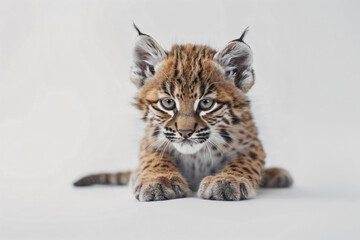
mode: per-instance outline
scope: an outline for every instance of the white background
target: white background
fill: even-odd
[[[254,1],[99,1],[32,1],[0,0],[0,239],[231,239],[358,239],[360,232],[359,148],[360,98],[360,52],[360,1]],[[137,35],[132,26],[134,20],[142,31],[152,36],[168,50],[173,43],[192,43],[207,44],[217,49],[239,36],[248,25],[252,27],[245,41],[253,48],[256,83],[249,94],[257,124],[268,156],[266,163],[287,168],[294,175],[295,183],[294,188],[282,190],[261,190],[257,199],[240,202],[216,202],[193,198],[151,203],[138,203],[126,187],[95,187],[83,189],[73,188],[72,182],[86,173],[134,169],[137,165],[138,144],[144,127],[137,112],[130,104],[136,90],[129,81],[132,48]]]

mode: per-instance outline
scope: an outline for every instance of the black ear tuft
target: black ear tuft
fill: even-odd
[[[139,36],[149,36],[149,35],[142,33],[133,21],[133,26],[138,33]]]
[[[244,39],[244,38],[248,32],[249,30],[249,25],[244,31],[240,37],[241,38],[236,39],[230,42],[238,41],[236,42],[241,42],[245,43],[243,39]]]

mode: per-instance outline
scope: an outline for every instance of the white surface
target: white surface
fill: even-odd
[[[319,189],[311,186],[296,187],[286,190],[261,190],[257,199],[239,202],[225,202],[204,200],[196,198],[192,198],[146,203],[138,202],[130,193],[128,187],[100,187],[76,189],[68,186],[66,181],[50,181],[46,183],[39,181],[35,183],[11,184],[6,199],[8,206],[2,213],[2,217],[6,217],[2,223],[3,233],[3,239],[151,239],[295,239],[357,239],[360,233],[359,224],[359,194],[351,194],[348,189],[335,188],[331,187]]]
[[[359,154],[360,90],[360,54],[359,1],[202,1],[23,1],[2,1],[0,3],[0,239],[192,239],[358,239],[360,226]],[[218,49],[239,36],[245,27],[252,25],[246,40],[254,51],[255,85],[250,91],[254,112],[267,153],[269,165],[284,166],[294,175],[295,185],[293,189],[261,191],[257,199],[240,202],[214,202],[193,198],[153,203],[138,203],[125,187],[100,187],[76,189],[70,185],[78,177],[91,172],[124,170],[136,168],[138,144],[143,126],[135,109],[129,104],[135,91],[128,78],[132,49],[136,34],[131,25],[133,19],[143,31],[151,35],[167,49],[174,43],[194,42],[208,44]]]

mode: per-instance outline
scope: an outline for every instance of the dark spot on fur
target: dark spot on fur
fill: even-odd
[[[236,124],[240,123],[240,119],[238,117],[234,116],[233,118],[232,116],[232,124]]]
[[[251,170],[257,174],[259,176],[260,175],[258,171],[255,169],[251,167]]]
[[[229,125],[231,123],[225,118],[222,119],[222,120],[225,124]]]
[[[159,135],[159,130],[160,130],[157,126],[154,130],[153,135],[153,137],[155,137]]]
[[[237,160],[237,163],[244,164],[244,161],[242,160]]]
[[[249,154],[251,158],[255,160],[257,158],[257,154],[253,152],[250,152]]]
[[[231,143],[233,140],[230,136],[228,132],[224,129],[221,129],[220,134],[223,139],[228,143]]]

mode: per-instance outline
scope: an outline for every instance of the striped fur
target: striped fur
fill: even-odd
[[[120,172],[116,173],[104,173],[89,175],[84,177],[80,179],[74,183],[74,186],[88,186],[97,184],[116,185],[127,185],[129,181],[129,179],[131,172]]]

